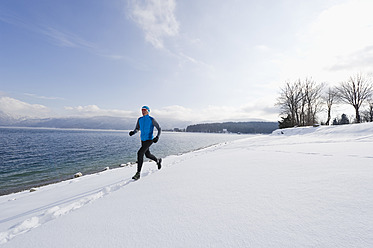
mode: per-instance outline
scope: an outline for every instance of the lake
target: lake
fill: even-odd
[[[112,168],[119,167],[120,164],[133,163],[137,161],[137,151],[141,145],[139,133],[134,136],[130,137],[127,131],[52,129],[26,128],[0,128],[0,195],[26,190],[30,188],[61,181],[72,178],[75,173],[91,174],[101,171],[106,167]],[[162,132],[159,142],[150,146],[150,151],[157,157],[163,158],[167,156],[181,154],[223,142],[249,137],[249,135],[226,134]]]

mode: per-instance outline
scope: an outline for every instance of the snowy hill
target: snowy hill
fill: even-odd
[[[131,178],[137,168],[131,167],[111,170],[40,188],[34,192],[24,192],[0,197],[0,246],[5,247],[237,247],[373,247],[373,166],[373,123],[342,126],[297,128],[277,130],[270,135],[261,135],[215,146],[183,155],[164,158],[163,167],[159,172],[154,163],[144,163],[141,180],[134,182]]]
[[[319,136],[323,137],[326,135],[331,135],[335,138],[338,138],[337,135],[342,135],[339,137],[345,137],[349,138],[351,136],[368,135],[373,134],[373,127],[372,123],[364,123],[360,124],[342,125],[330,126],[308,127],[301,127],[284,129],[280,129],[273,131],[272,135],[303,135],[312,134],[312,136]]]

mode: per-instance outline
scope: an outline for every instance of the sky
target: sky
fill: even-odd
[[[108,0],[53,0],[0,0],[0,111],[10,116],[35,118],[85,116],[107,116],[138,117],[142,105],[149,105],[152,115],[157,118],[170,118],[193,122],[262,120],[279,121],[279,109],[275,105],[281,88],[287,82],[310,78],[319,83],[335,85],[358,73],[373,73],[373,16],[370,12],[373,8],[373,0],[265,0],[261,1],[245,0]]]

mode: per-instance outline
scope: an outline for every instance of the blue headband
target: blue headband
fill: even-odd
[[[147,109],[148,112],[150,112],[150,108],[147,106],[143,106],[142,109]]]

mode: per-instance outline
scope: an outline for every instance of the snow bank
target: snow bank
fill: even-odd
[[[277,130],[271,135],[262,135],[215,146],[183,155],[164,158],[162,170],[158,171],[155,163],[144,163],[141,180],[134,182],[131,178],[136,170],[135,166],[110,170],[43,187],[34,192],[23,192],[0,197],[0,244],[4,247],[235,247],[373,247],[373,153],[373,123],[335,127],[300,128]]]
[[[340,134],[342,138],[347,138],[359,136],[373,136],[373,127],[372,123],[363,123],[361,124],[340,125],[334,126],[320,126],[314,127],[310,126],[306,127],[301,127],[282,129],[278,129],[272,132],[272,135],[284,135],[288,136],[295,135],[307,135],[311,134],[314,136],[319,136],[332,135],[334,139],[339,137],[336,136]]]

